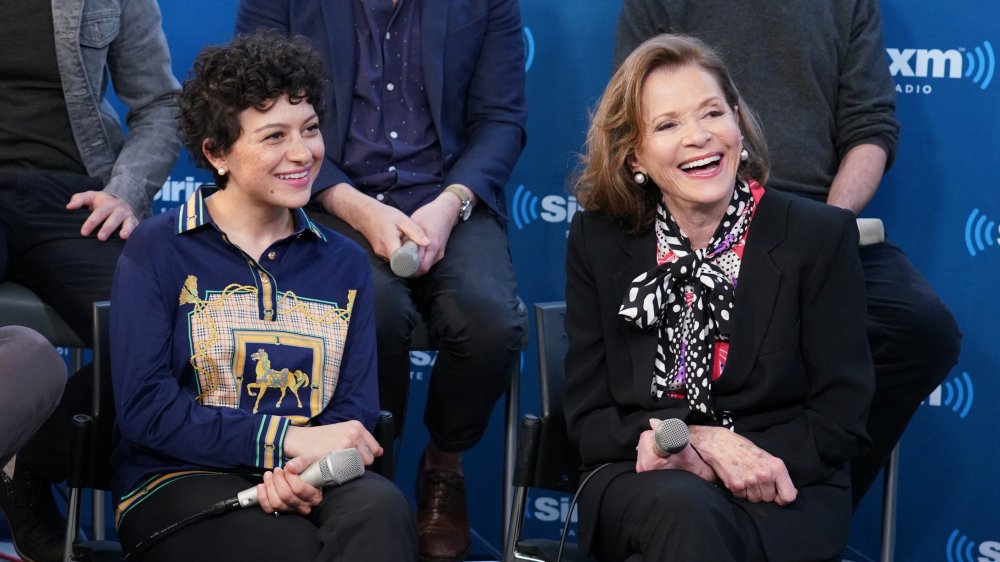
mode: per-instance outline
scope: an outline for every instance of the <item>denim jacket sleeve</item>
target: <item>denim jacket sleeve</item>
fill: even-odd
[[[148,214],[153,197],[162,185],[177,158],[180,144],[176,128],[177,98],[180,88],[171,70],[171,60],[161,23],[161,15],[156,0],[67,0],[55,9],[53,15],[57,41],[57,55],[74,136],[89,175],[101,178],[105,183],[105,191],[127,202],[139,216]],[[118,97],[127,107],[127,134],[123,132],[116,114],[104,97],[110,80]]]

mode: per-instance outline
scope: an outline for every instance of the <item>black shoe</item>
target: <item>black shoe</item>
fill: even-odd
[[[58,562],[62,560],[64,552],[66,522],[58,510],[53,499],[51,485],[45,482],[41,482],[29,472],[16,465],[13,482],[1,469],[2,484],[0,482],[0,506],[8,523],[16,553],[26,562]]]

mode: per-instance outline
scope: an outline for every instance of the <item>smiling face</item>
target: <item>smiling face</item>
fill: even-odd
[[[239,113],[240,135],[226,154],[216,157],[205,151],[206,156],[213,166],[226,169],[229,178],[225,191],[238,196],[249,206],[279,210],[302,207],[309,201],[312,186],[321,165],[325,150],[317,115],[312,105],[305,100],[292,104],[287,95],[277,99],[265,112],[251,107]]]
[[[642,135],[640,144],[628,160],[631,170],[645,173],[661,190],[665,204],[673,215],[692,213],[723,213],[733,193],[742,148],[741,135],[734,108],[727,104],[723,91],[714,77],[699,66],[686,65],[677,67],[662,67],[652,71],[645,79],[641,93]]]

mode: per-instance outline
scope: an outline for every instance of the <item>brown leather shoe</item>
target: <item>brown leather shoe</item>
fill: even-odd
[[[464,560],[469,550],[471,541],[467,509],[465,485],[463,475],[447,470],[424,470],[423,458],[421,456],[417,479],[418,515],[418,540],[420,557],[423,562],[458,562]]]

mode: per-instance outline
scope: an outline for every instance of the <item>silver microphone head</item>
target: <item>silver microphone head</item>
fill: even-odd
[[[336,485],[340,485],[346,482],[362,476],[365,471],[364,465],[361,457],[356,448],[349,448],[334,452],[324,458],[320,465],[320,472],[325,486]]]
[[[663,455],[678,453],[684,449],[688,444],[690,435],[688,427],[681,419],[672,418],[661,420],[654,432],[654,441],[657,448]]]
[[[408,240],[390,255],[390,267],[393,273],[399,277],[407,278],[413,275],[419,267],[420,263],[418,248],[415,242]]]

